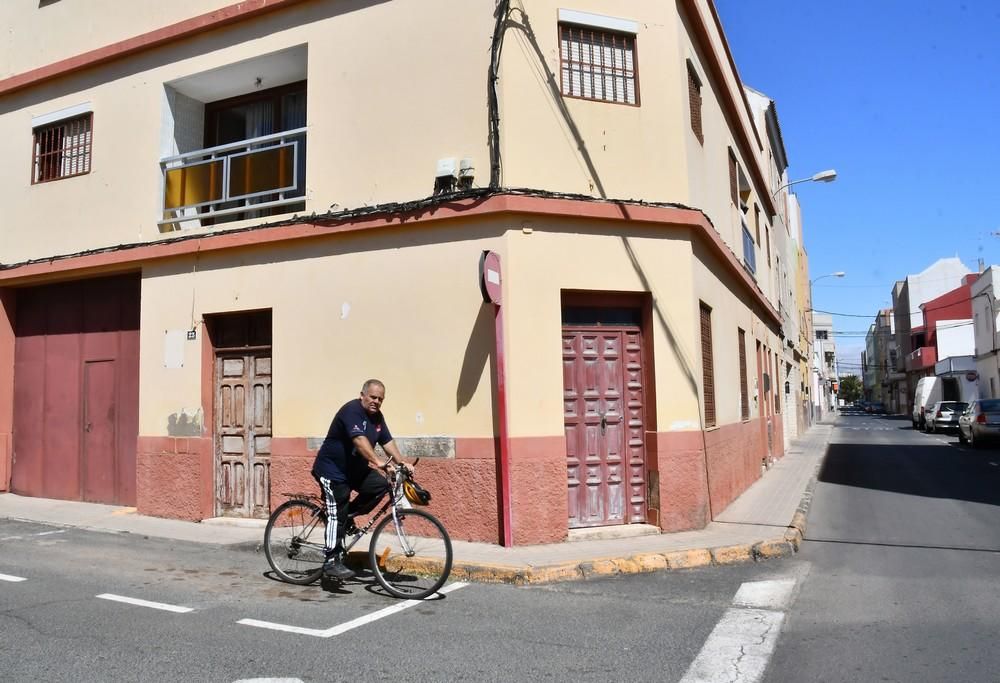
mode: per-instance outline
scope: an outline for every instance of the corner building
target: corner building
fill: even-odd
[[[456,539],[502,542],[506,517],[513,544],[558,542],[582,528],[646,523],[667,531],[701,528],[749,486],[783,449],[782,359],[786,335],[769,235],[788,200],[765,133],[758,130],[711,1],[557,3],[423,0],[298,0],[48,3],[16,1],[0,10],[12,30],[0,60],[0,190],[6,211],[0,230],[0,489],[25,495],[136,506],[144,514],[191,520],[223,516],[264,518],[290,492],[315,489],[309,467],[334,411],[374,375],[387,383],[386,416],[405,453],[422,456],[418,478],[434,495],[432,506]],[[479,291],[479,262],[483,251],[494,251],[501,263],[503,357],[497,355],[495,311]]]

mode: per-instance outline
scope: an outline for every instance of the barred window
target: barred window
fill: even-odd
[[[32,184],[39,183],[89,173],[91,169],[92,141],[92,111],[82,115],[34,128]]]
[[[638,105],[637,70],[634,35],[572,25],[560,24],[560,43],[561,87],[563,95],[586,99]]]

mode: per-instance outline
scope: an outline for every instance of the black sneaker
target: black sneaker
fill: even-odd
[[[325,576],[341,580],[345,580],[355,577],[356,573],[344,565],[341,556],[338,554],[327,559],[324,563],[323,568],[323,572]]]

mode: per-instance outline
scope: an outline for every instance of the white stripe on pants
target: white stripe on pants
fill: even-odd
[[[324,493],[324,499],[327,511],[328,518],[325,533],[325,549],[328,554],[336,548],[337,542],[338,519],[336,499],[333,492],[330,480],[324,477],[319,477],[318,479]]]

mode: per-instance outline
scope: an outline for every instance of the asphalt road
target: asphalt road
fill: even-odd
[[[1000,681],[1000,653],[993,645],[1000,625],[1000,453],[959,448],[955,438],[914,433],[906,421],[882,417],[842,416],[819,478],[801,553],[784,560],[526,587],[453,584],[440,599],[411,604],[384,596],[365,576],[344,585],[291,586],[268,578],[266,561],[259,553],[0,519],[0,681],[325,681],[388,680],[453,681],[682,681],[686,683],[733,681]]]
[[[766,679],[772,681],[1000,681],[1000,651],[995,644],[1000,625],[1000,458],[998,450],[973,450],[959,445],[955,435],[928,435],[913,430],[906,419],[849,413],[840,417],[814,494],[805,541],[795,560],[808,563],[809,573],[787,618]]]
[[[795,565],[779,562],[629,576],[544,586],[468,585],[452,590],[440,599],[411,604],[382,595],[365,578],[343,585],[292,586],[268,579],[266,560],[257,553],[0,520],[0,679],[7,681],[232,681],[252,679],[286,679],[306,681],[372,680],[475,681],[680,681],[744,582],[787,577]],[[246,619],[291,627],[290,632],[244,624]]]

